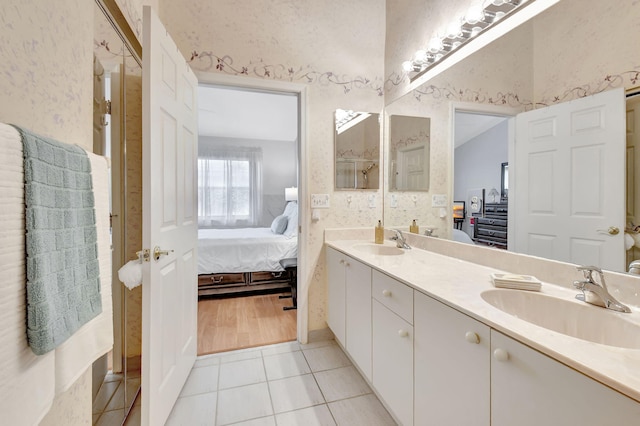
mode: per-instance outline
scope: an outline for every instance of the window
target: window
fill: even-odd
[[[254,226],[258,224],[261,216],[262,184],[261,168],[262,158],[262,152],[260,148],[233,148],[217,148],[199,153],[198,164],[198,207],[199,225],[203,227],[243,227]]]

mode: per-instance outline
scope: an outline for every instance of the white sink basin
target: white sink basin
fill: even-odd
[[[353,248],[368,254],[381,255],[387,256],[394,255],[400,255],[404,254],[404,250],[394,246],[378,244],[368,243],[361,243],[353,246]]]
[[[640,349],[640,325],[629,320],[629,316],[634,314],[615,312],[572,299],[567,300],[539,293],[519,290],[497,289],[482,292],[481,296],[486,302],[510,315],[544,328],[573,337],[595,343],[623,348]]]

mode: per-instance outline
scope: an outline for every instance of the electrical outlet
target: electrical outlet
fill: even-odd
[[[398,206],[398,198],[396,194],[391,194],[391,198],[390,205],[391,208],[397,208]]]
[[[375,194],[369,194],[368,199],[368,207],[371,208],[375,208],[376,206],[376,198]]]
[[[445,194],[435,194],[433,195],[432,196],[432,207],[436,208],[437,207],[446,207],[447,205],[447,195]]]
[[[311,208],[327,208],[327,210],[330,206],[329,198],[329,194],[311,194]]]

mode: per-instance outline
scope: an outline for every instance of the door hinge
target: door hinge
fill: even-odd
[[[151,257],[151,251],[148,249],[143,249],[143,250],[136,252],[136,254],[140,260],[141,261],[149,262]]]
[[[110,116],[112,109],[112,105],[111,100],[108,100],[104,98],[102,100],[102,110],[104,114],[109,114]]]

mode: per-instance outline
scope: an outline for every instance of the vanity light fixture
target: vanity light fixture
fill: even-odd
[[[471,7],[463,18],[453,20],[446,30],[446,35],[433,37],[429,42],[426,50],[418,50],[411,59],[402,63],[403,70],[409,74],[412,81],[418,77],[435,64],[460,47],[476,37],[480,34],[527,4],[532,3],[536,0],[486,0],[483,6],[479,4]]]

